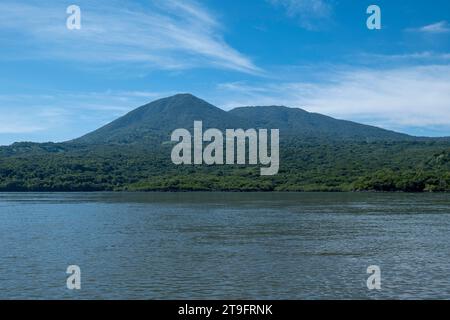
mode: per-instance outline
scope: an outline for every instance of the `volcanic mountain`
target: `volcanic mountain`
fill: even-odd
[[[171,97],[160,99],[140,107],[106,125],[71,142],[79,144],[131,144],[149,141],[167,141],[168,137],[172,131],[178,128],[185,128],[192,131],[194,121],[203,121],[203,128],[217,128],[223,130],[227,129],[252,128],[280,129],[281,138],[288,136],[300,139],[305,138],[315,138],[337,140],[410,140],[414,137],[399,133],[349,121],[335,119],[324,115],[308,112],[299,108],[292,108],[281,106],[266,106],[240,107],[227,112],[209,103],[190,94],[178,94]]]

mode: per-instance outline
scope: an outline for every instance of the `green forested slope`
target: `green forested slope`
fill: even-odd
[[[310,143],[281,146],[280,173],[272,177],[260,177],[259,166],[174,166],[170,160],[170,148],[164,145],[156,151],[151,149],[132,146],[108,146],[92,149],[85,147],[74,147],[68,151],[47,153],[38,152],[5,157],[0,157],[0,191],[80,191],[109,190],[136,190],[145,191],[156,190],[175,191],[186,190],[269,191],[338,191],[361,190],[394,191],[450,191],[450,148],[447,143],[435,142],[376,142],[372,143],[360,142],[332,144],[312,142]]]

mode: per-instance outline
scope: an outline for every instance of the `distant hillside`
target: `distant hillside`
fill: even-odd
[[[268,128],[280,128],[284,135],[289,135],[299,137],[319,138],[345,140],[408,140],[413,139],[413,137],[403,134],[349,121],[341,120],[315,113],[310,113],[304,110],[297,108],[291,108],[280,106],[259,106],[255,107],[241,107],[230,111],[229,113],[243,119],[252,120],[255,127]]]
[[[80,138],[64,143],[43,143],[19,142],[7,147],[0,147],[0,191],[266,191],[395,191],[418,192],[450,192],[450,140],[443,138],[419,138],[352,122],[334,119],[320,114],[309,113],[304,110],[277,106],[259,107],[242,107],[227,112],[189,94],[182,94],[152,102],[137,109],[103,127]],[[260,176],[260,165],[188,166],[176,166],[171,161],[171,145],[166,143],[173,129],[184,128],[191,130],[195,120],[202,120],[205,128],[257,128],[280,129],[280,170],[278,175],[267,177]]]
[[[229,128],[257,128],[280,129],[281,137],[293,136],[299,139],[304,138],[314,138],[340,140],[410,140],[414,138],[407,135],[374,127],[337,119],[314,113],[309,113],[302,109],[277,106],[257,107],[241,107],[227,112],[206,102],[190,94],[179,94],[174,96],[158,100],[140,107],[99,129],[71,142],[82,144],[101,144],[108,143],[131,144],[145,141],[160,142],[167,141],[171,132],[178,128],[192,129],[194,120],[202,120],[205,128],[218,128],[223,130]]]

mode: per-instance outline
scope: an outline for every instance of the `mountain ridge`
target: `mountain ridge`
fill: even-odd
[[[71,143],[84,144],[98,144],[109,143],[118,144],[137,143],[144,141],[160,142],[166,140],[172,131],[179,128],[192,129],[194,121],[203,121],[205,128],[216,128],[220,129],[235,128],[256,128],[279,129],[282,135],[300,138],[314,138],[350,140],[411,140],[417,138],[409,135],[350,121],[337,119],[317,113],[311,113],[302,109],[283,106],[254,106],[238,107],[228,111],[223,110],[191,94],[185,93],[156,100],[135,109],[102,127],[78,138],[67,141]]]

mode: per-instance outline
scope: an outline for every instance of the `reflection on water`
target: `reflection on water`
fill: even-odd
[[[400,194],[262,193],[258,194],[222,193],[22,193],[0,193],[0,298],[100,299],[313,299],[450,298],[450,196],[443,194]],[[66,287],[66,268],[70,265],[80,265],[82,272],[82,291],[69,291]],[[382,274],[382,291],[368,291],[366,269],[370,265],[380,265]]]

